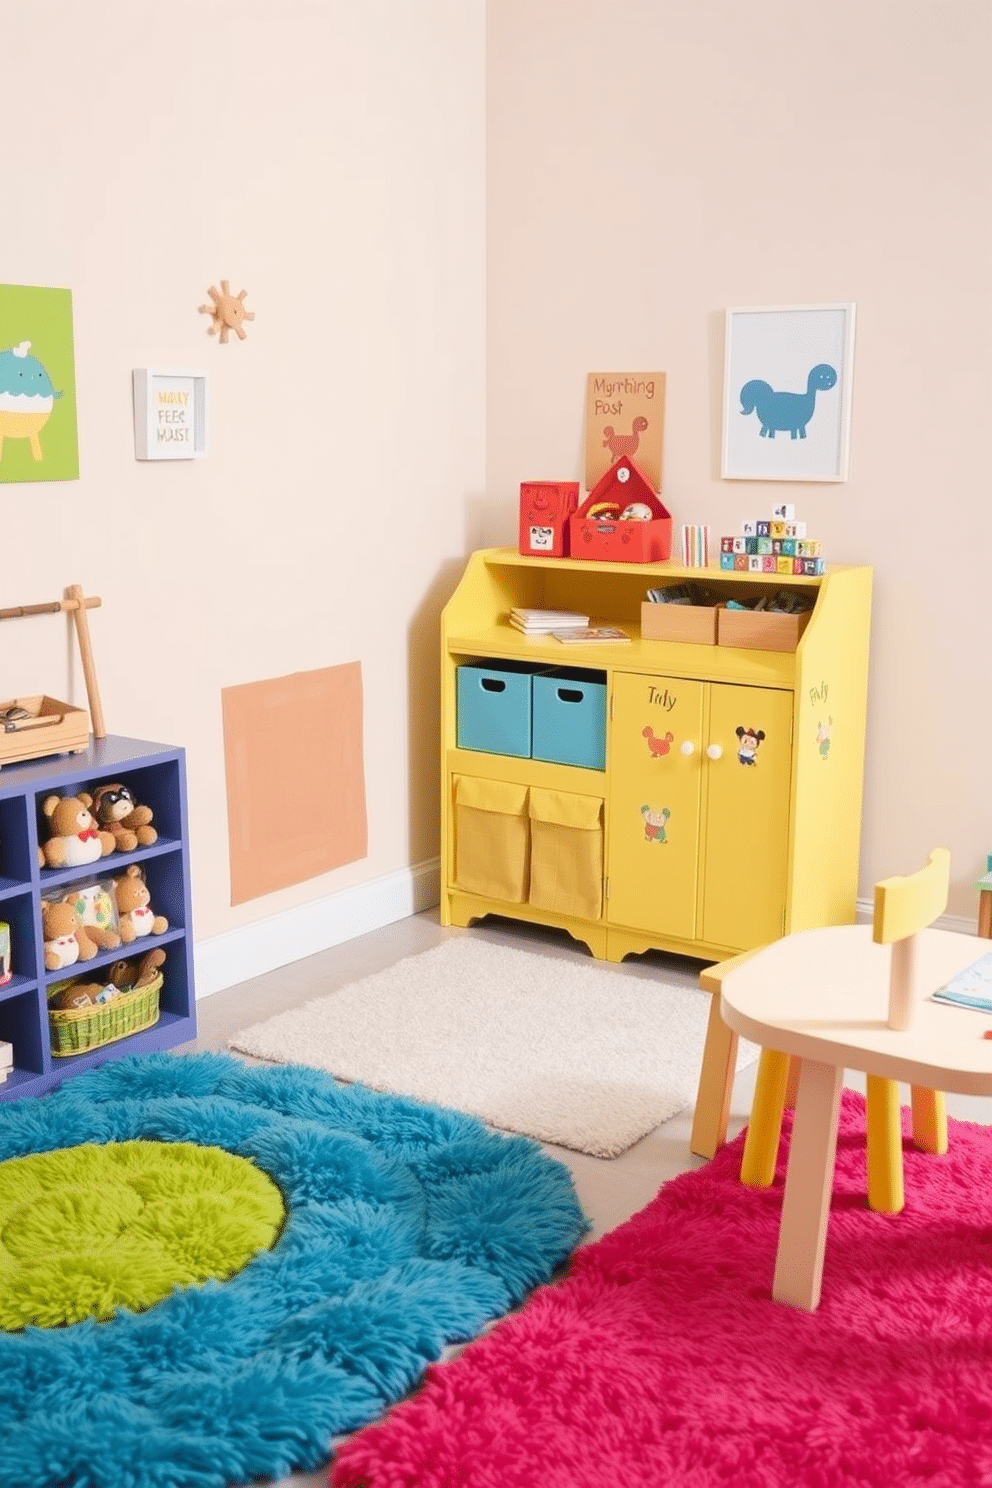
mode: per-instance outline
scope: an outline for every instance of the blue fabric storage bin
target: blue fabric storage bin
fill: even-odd
[[[606,672],[581,669],[559,668],[535,677],[533,683],[532,755],[536,759],[605,770],[606,716]]]
[[[457,743],[459,748],[527,758],[531,753],[532,709],[531,683],[535,668],[534,663],[502,661],[492,668],[479,664],[468,664],[457,667]]]

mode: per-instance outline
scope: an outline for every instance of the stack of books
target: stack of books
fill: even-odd
[[[512,626],[526,634],[546,634],[568,630],[578,630],[589,626],[590,616],[567,611],[531,608],[514,608],[509,614],[509,621]]]
[[[0,1040],[0,1083],[4,1083],[12,1072],[13,1062],[13,1048],[11,1044],[4,1041]]]

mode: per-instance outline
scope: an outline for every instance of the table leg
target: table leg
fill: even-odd
[[[711,1004],[690,1141],[690,1149],[694,1154],[711,1159],[725,1143],[738,1047],[738,1035],[730,1029],[721,1017],[719,992],[711,995]]]
[[[841,1067],[804,1058],[801,1067],[785,1189],[773,1285],[774,1300],[805,1310],[814,1311],[819,1304],[836,1149],[839,1108],[843,1074]]]
[[[751,1115],[745,1139],[741,1165],[741,1182],[748,1187],[769,1188],[774,1180],[790,1064],[790,1056],[764,1047],[761,1052],[753,1097]]]
[[[948,1134],[945,1096],[943,1092],[915,1086],[911,1088],[912,1132],[914,1144],[922,1151],[938,1155],[946,1154],[948,1150]]]
[[[876,1212],[896,1214],[903,1210],[904,1200],[900,1094],[898,1082],[868,1073],[866,1081],[866,1130],[868,1197],[869,1207]]]

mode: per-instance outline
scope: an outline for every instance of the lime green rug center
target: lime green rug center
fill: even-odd
[[[287,1215],[282,1196],[274,1182],[251,1162],[215,1147],[148,1141],[129,1141],[56,1150],[0,1161],[0,1331],[62,1326],[88,1318],[107,1319],[120,1307],[136,1312],[149,1308],[177,1288],[234,1276],[257,1252],[274,1246]]]

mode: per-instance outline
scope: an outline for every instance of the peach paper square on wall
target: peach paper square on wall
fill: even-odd
[[[358,662],[222,689],[230,857],[231,903],[235,905],[322,874],[365,856],[368,848],[363,748],[362,668]]]

